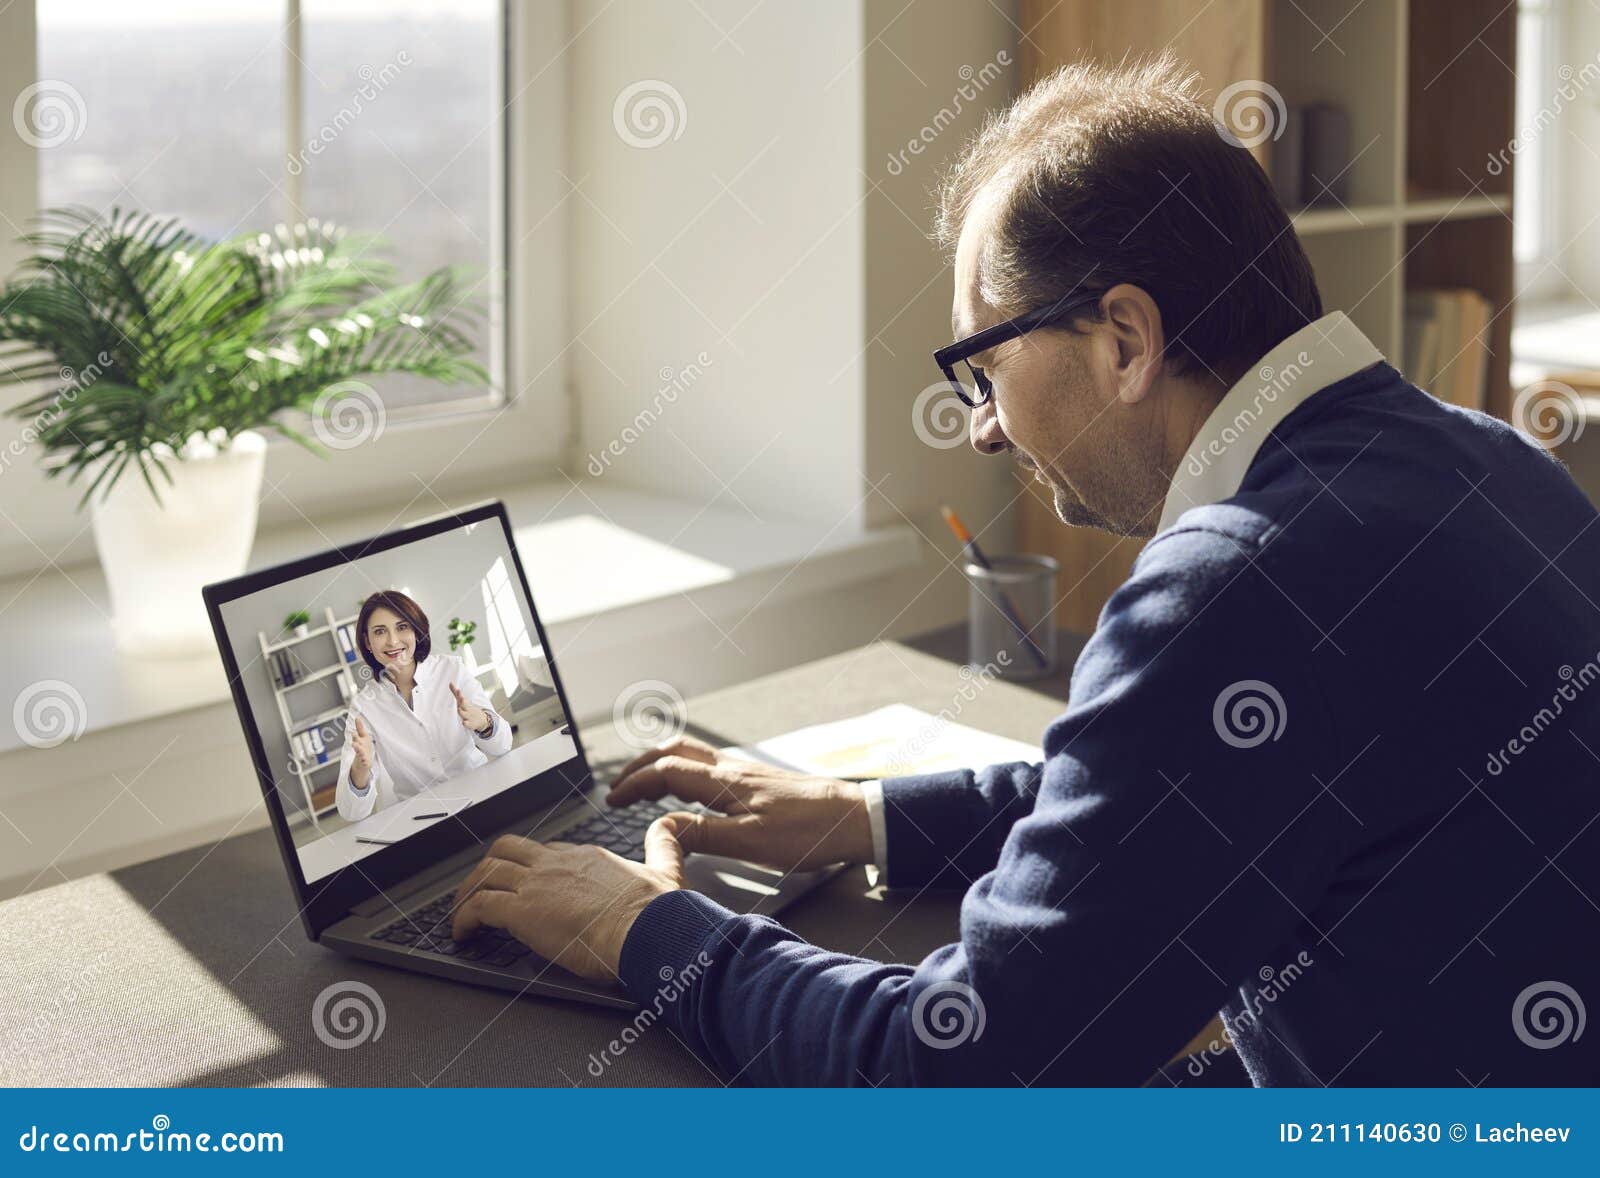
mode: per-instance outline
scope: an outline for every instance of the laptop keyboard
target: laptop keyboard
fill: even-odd
[[[451,937],[454,891],[444,894],[369,934],[368,938],[423,952],[430,952],[496,967],[507,967],[531,951],[503,930],[483,927],[465,941],[456,941]],[[694,808],[669,799],[665,801],[637,804],[621,810],[595,814],[562,832],[554,841],[598,845],[636,863],[644,860],[643,839],[651,822],[674,809]]]

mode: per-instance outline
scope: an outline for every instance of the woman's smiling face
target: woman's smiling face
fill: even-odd
[[[410,666],[414,663],[416,636],[411,624],[398,614],[384,607],[378,607],[372,611],[368,619],[366,637],[368,648],[385,668]]]

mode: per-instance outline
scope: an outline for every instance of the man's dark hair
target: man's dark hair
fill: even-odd
[[[377,608],[386,608],[409,623],[415,635],[414,663],[421,664],[431,652],[431,641],[428,617],[416,601],[406,594],[396,590],[381,590],[373,593],[363,601],[356,624],[356,636],[359,651],[363,659],[376,675],[383,676],[384,667],[371,650],[367,640],[367,627],[371,615]]]
[[[978,264],[984,300],[1007,317],[1048,305],[1070,292],[1100,293],[1124,282],[1150,294],[1162,315],[1170,371],[1230,384],[1279,341],[1323,314],[1312,267],[1265,173],[1250,151],[1228,138],[1199,97],[1198,76],[1166,55],[1113,67],[1082,63],[1059,69],[1034,85],[1005,112],[992,118],[946,174],[940,189],[936,237],[953,252],[966,216],[978,196],[999,201],[997,217]],[[1098,318],[1092,306],[1083,318]]]

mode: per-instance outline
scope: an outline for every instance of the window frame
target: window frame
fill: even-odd
[[[1569,292],[1567,279],[1551,264],[1561,253],[1557,246],[1561,219],[1562,149],[1560,128],[1540,137],[1530,157],[1517,158],[1513,164],[1513,196],[1517,170],[1533,165],[1538,208],[1526,211],[1513,200],[1512,217],[1527,216],[1530,212],[1537,218],[1538,238],[1536,253],[1526,260],[1513,259],[1514,277],[1519,296],[1533,302],[1558,299]],[[1529,17],[1545,24],[1536,71],[1542,77],[1554,79],[1559,56],[1558,45],[1562,42],[1568,14],[1562,0],[1519,0],[1517,12],[1518,20]],[[1519,134],[1524,120],[1534,112],[1515,110],[1513,128]]]
[[[566,6],[524,6],[500,0],[501,51],[495,55],[501,101],[490,132],[498,146],[492,175],[491,258],[485,321],[489,331],[492,389],[485,395],[397,409],[387,416],[379,438],[324,458],[271,432],[259,519],[259,529],[392,508],[396,524],[437,511],[447,499],[498,493],[509,482],[535,482],[570,464],[576,418],[568,385],[567,247],[567,190],[561,163],[567,156],[567,69],[565,55],[570,19]],[[57,551],[57,561],[81,540],[85,522],[75,511],[79,490],[46,480],[37,470],[40,498],[19,522],[29,538],[28,551]],[[0,167],[11,159],[28,184],[13,189],[12,210],[0,210],[21,225],[39,209],[37,171],[43,151],[14,138],[0,154]],[[27,28],[31,78],[38,81],[37,26],[30,11],[7,23]],[[0,421],[0,446],[21,430],[22,422]],[[0,555],[13,574],[19,566],[14,553]]]

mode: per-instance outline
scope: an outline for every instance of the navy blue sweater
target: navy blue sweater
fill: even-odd
[[[1220,1011],[1253,1081],[1270,1085],[1559,1084],[1600,1082],[1600,1032],[1579,1029],[1600,994],[1600,537],[1595,510],[1557,462],[1499,421],[1439,403],[1378,363],[1306,400],[1264,442],[1236,496],[1191,510],[1150,542],[1105,610],[1072,675],[1070,707],[1044,734],[1045,762],[885,782],[888,870],[894,886],[964,888],[960,938],[915,966],[877,963],[815,948],[769,919],[737,916],[690,891],[658,897],[635,922],[621,957],[625,985],[647,1006],[673,971],[690,987],[662,1015],[695,1050],[740,1082],[806,1084],[1141,1084]]]

